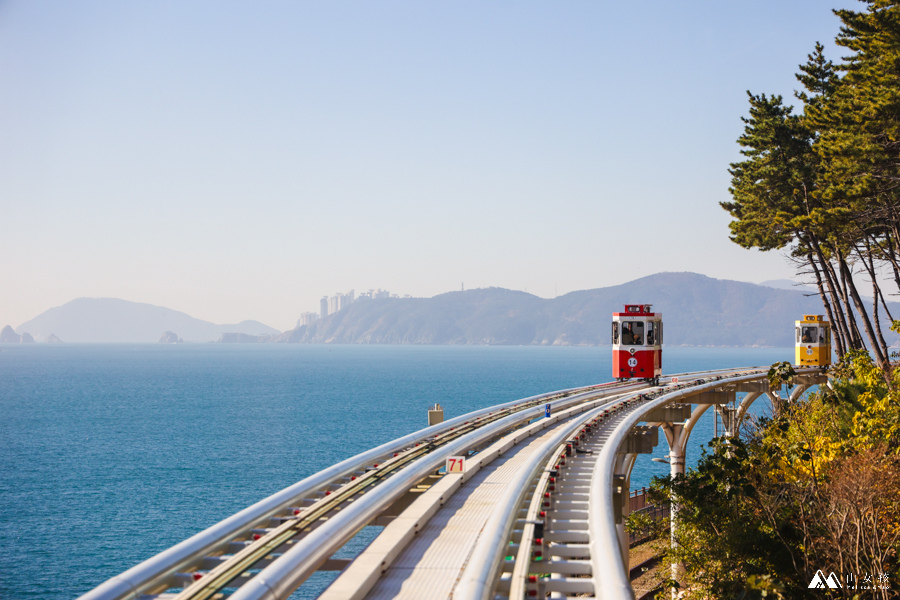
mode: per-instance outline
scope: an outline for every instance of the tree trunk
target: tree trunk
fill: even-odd
[[[895,282],[900,290],[900,270],[897,265],[897,258],[893,242],[890,233],[886,233],[886,242],[887,248],[885,252],[889,257],[889,261],[891,265],[895,281]],[[882,305],[889,320],[893,323],[894,319],[888,306],[883,291],[878,286],[878,292],[881,299]]]
[[[847,287],[862,321],[871,345],[877,364],[880,368],[885,369],[887,365],[885,356],[878,342],[868,315],[860,298],[852,277],[852,273],[849,268],[842,254],[838,254],[839,265],[846,281]]]
[[[853,340],[853,348],[863,350],[867,349],[858,328],[855,315],[850,304],[847,281],[847,276],[849,272],[840,253],[836,252],[840,276],[840,291],[847,315],[850,332]]]
[[[874,266],[874,258],[871,245],[866,237],[865,242],[866,251],[865,256],[855,244],[853,245],[863,264],[871,278],[873,289],[873,311],[872,315],[874,330],[882,353],[886,361],[889,357],[888,347],[884,338],[878,313],[878,309],[879,299],[881,295],[880,291],[880,287],[877,282],[877,275]]]
[[[810,235],[810,243],[814,250],[821,266],[825,281],[832,299],[832,305],[834,312],[835,321],[832,322],[837,334],[843,338],[843,343],[844,351],[846,352],[854,348],[853,342],[846,319],[846,313],[839,299],[837,282],[830,264],[828,260],[826,259],[815,235]]]
[[[807,256],[808,261],[814,273],[819,294],[827,313],[829,321],[833,324],[837,349],[838,360],[842,359],[845,353],[843,335],[839,328],[834,315],[823,284],[821,275],[812,253],[808,253]]]
[[[900,291],[900,268],[898,268],[897,256],[891,232],[886,235],[886,247],[885,252],[891,265],[894,281],[897,287],[898,291]],[[896,226],[892,227],[893,235],[897,235]]]

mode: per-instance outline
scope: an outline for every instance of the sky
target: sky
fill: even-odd
[[[256,319],[281,330],[292,329],[303,311],[317,311],[322,295],[378,288],[423,298],[458,289],[497,286],[552,297],[572,291],[615,285],[662,271],[693,271],[717,278],[756,282],[793,277],[793,268],[781,254],[742,249],[728,239],[729,216],[717,203],[730,200],[728,165],[741,159],[737,143],[748,108],[746,91],[793,97],[797,68],[820,40],[833,61],[846,52],[832,45],[840,25],[830,8],[863,8],[860,2],[807,0],[502,2],[100,1],[0,0],[0,325],[16,325],[78,297],[113,297],[165,306],[218,324]]]

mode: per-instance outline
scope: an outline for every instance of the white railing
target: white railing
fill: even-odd
[[[611,383],[555,391],[480,409],[426,428],[368,450],[312,475],[260,501],[114,577],[80,597],[79,600],[134,600],[149,590],[158,587],[202,560],[206,556],[224,548],[233,539],[249,532],[258,524],[296,504],[309,495],[366,467],[411,445],[493,412],[564,394],[571,394],[587,390],[601,390]]]

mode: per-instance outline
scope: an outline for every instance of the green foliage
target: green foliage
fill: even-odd
[[[720,204],[731,216],[731,240],[745,248],[785,250],[816,278],[823,304],[831,317],[841,360],[831,371],[834,380],[808,399],[785,406],[777,403],[774,418],[761,424],[746,440],[717,441],[692,472],[672,480],[656,480],[660,496],[669,496],[678,508],[671,559],[685,568],[680,584],[685,598],[791,598],[822,597],[805,586],[815,571],[828,565],[836,572],[897,573],[900,544],[900,366],[891,364],[878,313],[882,273],[891,273],[900,291],[900,0],[862,0],[863,10],[835,10],[842,24],[837,43],[850,52],[836,65],[826,59],[819,43],[795,76],[804,88],[795,94],[802,109],[796,112],[778,96],[749,94],[749,114],[738,142],[744,160],[730,165],[732,201]],[[792,385],[796,374],[789,362],[773,364],[767,375],[772,389]],[[871,310],[865,309],[853,277],[862,270],[869,275],[875,299]],[[866,597],[889,598],[891,591],[881,590]],[[890,330],[900,334],[900,321],[890,321]],[[849,598],[853,592],[844,589],[832,592]]]
[[[851,353],[835,370],[836,379],[802,401],[789,405],[777,417],[763,421],[744,439],[716,438],[695,469],[674,479],[654,479],[653,498],[671,499],[675,506],[674,544],[667,560],[684,568],[679,582],[684,598],[815,598],[821,593],[805,588],[815,571],[827,567],[837,572],[896,573],[900,543],[900,398],[899,386],[889,386],[867,353]],[[890,591],[879,591],[868,597],[887,598]],[[773,366],[778,381],[784,375]],[[891,376],[900,378],[900,367]]]
[[[884,446],[893,453],[900,454],[900,367],[891,371],[886,381],[883,371],[875,365],[869,355],[859,352],[849,357],[842,366],[841,373],[857,386],[856,411],[853,415],[850,433],[844,444],[850,449],[863,450]]]
[[[625,531],[631,534],[642,534],[646,532],[654,531],[657,527],[659,523],[644,512],[635,512],[629,514],[625,522]]]
[[[786,587],[775,579],[770,575],[751,575],[747,581],[747,587],[744,593],[740,597],[741,599],[748,598],[773,598],[779,600],[785,598]]]
[[[890,330],[896,333],[900,333],[900,321],[896,320],[893,320],[891,326],[890,325]]]
[[[804,88],[795,94],[802,110],[796,112],[779,97],[749,93],[749,116],[742,119],[746,127],[738,140],[744,160],[730,165],[732,200],[720,204],[732,217],[730,239],[743,247],[764,250],[783,249],[797,260],[798,269],[815,276],[826,311],[834,318],[838,352],[869,347],[881,369],[885,371],[889,353],[875,312],[881,293],[877,266],[889,267],[900,290],[900,77],[900,2],[885,0],[864,0],[865,11],[836,10],[843,26],[836,42],[851,52],[837,66],[824,57],[824,48],[819,42],[796,76]],[[870,311],[865,310],[853,277],[862,267],[875,282],[875,304]],[[858,316],[863,332],[855,331]]]
[[[775,389],[780,389],[783,385],[792,386],[794,378],[797,374],[791,363],[784,361],[772,365],[768,371],[767,376],[770,386]]]
[[[897,159],[900,142],[900,43],[900,7],[896,1],[869,0],[865,11],[835,10],[843,24],[836,42],[852,52],[840,69],[845,73],[827,102],[811,111],[812,120],[822,132],[817,151],[824,161],[823,175],[827,195],[852,210],[863,208],[855,203],[872,199],[895,204],[898,178],[900,170]]]
[[[769,576],[780,582],[789,582],[793,560],[782,538],[794,540],[798,537],[788,513],[774,525],[762,508],[760,493],[767,469],[760,466],[769,460],[755,447],[733,439],[729,444],[719,438],[691,473],[671,480],[658,479],[653,482],[660,491],[675,498],[678,506],[674,538],[676,543],[670,551],[669,559],[684,566],[685,574],[681,582],[687,597],[736,597],[745,593],[749,576]]]
[[[738,140],[746,160],[731,165],[732,185],[730,191],[734,201],[720,203],[735,219],[730,225],[732,241],[746,248],[755,247],[764,250],[784,248],[798,237],[797,218],[806,213],[807,192],[812,186],[816,158],[812,151],[812,134],[802,123],[800,118],[791,114],[792,109],[783,105],[781,96],[754,95],[748,92],[750,103],[750,117],[742,119],[746,125],[743,134]]]

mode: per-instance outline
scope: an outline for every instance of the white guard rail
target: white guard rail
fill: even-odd
[[[763,370],[750,375],[739,375],[732,377],[724,377],[713,382],[684,388],[665,395],[637,407],[614,428],[599,455],[591,482],[591,497],[600,500],[589,505],[589,525],[593,579],[595,583],[595,597],[611,600],[634,600],[634,594],[630,583],[629,570],[624,562],[616,529],[613,498],[613,483],[614,467],[619,448],[631,429],[638,423],[647,412],[685,397],[727,385],[767,378],[767,367],[759,367]],[[797,369],[798,374],[816,372],[818,369]]]
[[[511,536],[519,515],[519,510],[531,485],[537,477],[538,473],[558,451],[560,445],[583,427],[585,423],[600,415],[612,405],[626,401],[620,397],[587,412],[580,414],[542,445],[521,467],[515,480],[506,487],[505,494],[479,538],[479,542],[475,549],[461,578],[459,590],[453,596],[473,600],[488,600],[502,567],[502,558],[507,549],[506,542]]]
[[[521,423],[544,415],[544,406],[537,406],[511,415],[475,430],[463,437],[423,456],[341,510],[295,544],[287,551],[232,595],[230,600],[271,600],[285,598],[329,557],[341,547],[363,527],[415,484],[444,465],[447,457],[465,453],[469,449],[485,442]],[[599,390],[565,398],[562,406],[573,405],[602,394]]]
[[[382,457],[401,450],[415,443],[492,412],[534,401],[550,398],[561,394],[617,388],[615,381],[611,383],[560,390],[513,401],[474,411],[415,432],[356,455],[300,481],[254,504],[118,575],[83,595],[78,600],[132,600],[224,546],[232,539],[251,530],[254,525],[278,513],[320,488],[366,467]]]

